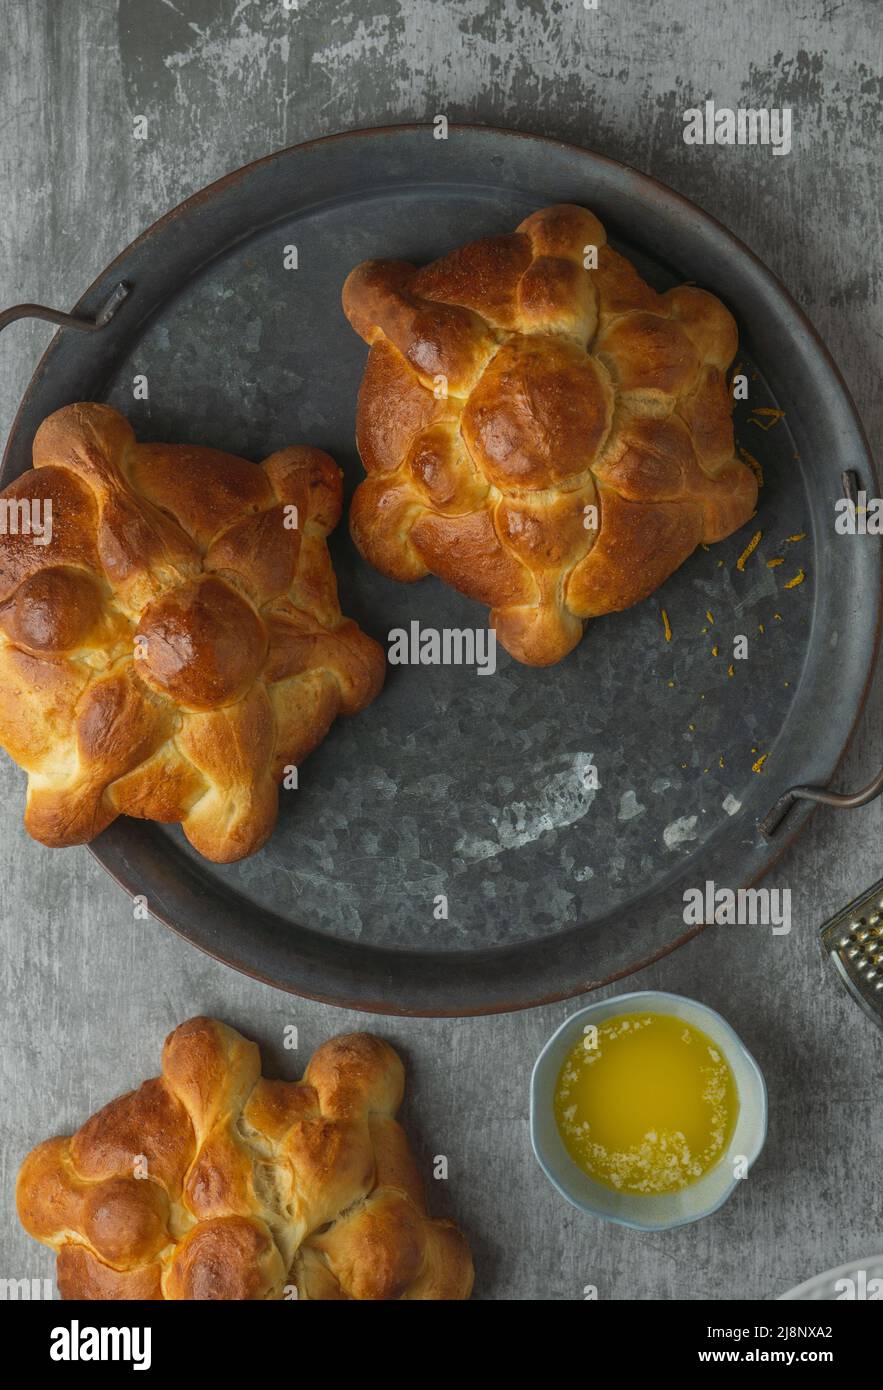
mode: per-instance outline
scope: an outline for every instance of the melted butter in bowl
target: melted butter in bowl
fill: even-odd
[[[740,1108],[733,1073],[722,1050],[704,1032],[672,1014],[636,1013],[618,1015],[597,1025],[588,1025],[561,1068],[555,1094],[555,1116],[564,1145],[574,1162],[597,1181],[618,1191],[648,1196],[676,1192],[698,1180],[723,1158]]]
[[[570,1016],[547,1043],[534,1068],[531,1090],[531,1137],[535,1154],[548,1179],[570,1202],[587,1213],[643,1230],[660,1230],[693,1221],[716,1210],[741,1183],[763,1147],[766,1131],[766,1088],[759,1068],[729,1024],[717,1013],[694,1000],[661,992],[640,992],[594,1003]]]

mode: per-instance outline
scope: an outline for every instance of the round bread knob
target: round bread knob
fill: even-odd
[[[259,674],[266,656],[267,640],[264,624],[249,603],[224,580],[209,574],[174,588],[146,608],[135,635],[135,654],[144,657],[137,667],[144,680],[180,704],[195,710],[206,710],[234,703],[244,695]]]
[[[15,645],[33,653],[58,653],[70,651],[81,645],[103,626],[104,598],[98,581],[84,570],[73,567],[53,567],[36,571],[21,583],[13,597],[0,612],[0,626]]]
[[[589,471],[609,431],[614,394],[602,365],[570,340],[545,337],[521,337],[499,350],[462,410],[462,433],[470,452],[488,480],[503,489],[516,487],[532,490],[546,489],[568,477]]]

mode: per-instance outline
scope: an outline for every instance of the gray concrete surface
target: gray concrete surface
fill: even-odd
[[[0,304],[32,298],[67,308],[111,257],[153,219],[210,180],[275,148],[336,130],[435,116],[507,125],[582,142],[656,175],[722,219],[776,271],[813,318],[839,361],[876,445],[883,426],[880,363],[881,205],[879,175],[881,14],[877,0],[708,0],[602,0],[593,12],[576,1],[300,0],[299,11],[265,0],[115,0],[73,5],[51,0],[0,0]],[[374,1022],[408,1060],[408,1120],[423,1159],[443,1151],[450,1159],[450,1181],[432,1186],[435,1209],[455,1215],[474,1241],[479,1298],[578,1300],[589,1283],[606,1299],[769,1298],[820,1270],[883,1248],[880,1201],[883,1040],[821,962],[814,931],[826,914],[881,874],[882,803],[847,816],[821,812],[770,881],[795,893],[791,936],[720,927],[631,981],[695,995],[727,1015],[766,1071],[772,1111],[768,1147],[752,1175],[720,1213],[698,1225],[658,1236],[639,1235],[581,1218],[548,1187],[528,1149],[527,1084],[535,1053],[572,1005],[483,1020]],[[261,1041],[269,1066],[291,1076],[293,1058],[280,1047],[283,1024],[299,1025],[302,1061],[328,1034],[369,1021],[279,994],[202,957],[158,924],[133,922],[131,905],[83,849],[50,852],[30,842],[21,827],[22,778],[4,757],[0,765],[3,1045],[0,1060],[0,1276],[48,1276],[53,1257],[20,1232],[12,1206],[16,1166],[33,1142],[74,1128],[98,1105],[155,1070],[164,1033],[196,1011],[217,1014]],[[795,116],[794,151],[778,159],[767,149],[690,148],[681,141],[681,111],[708,95],[720,105],[791,106]],[[49,329],[18,324],[0,340],[0,429],[4,436]],[[883,756],[879,681],[841,776],[844,784],[860,783]],[[132,141],[134,114],[148,116],[150,139]]]

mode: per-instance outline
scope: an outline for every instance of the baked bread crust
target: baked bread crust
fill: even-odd
[[[269,838],[278,814],[278,784],[286,767],[297,765],[322,741],[336,715],[359,712],[378,694],[384,680],[383,650],[341,614],[326,539],[341,516],[342,473],[326,453],[302,445],[278,451],[259,465],[207,447],[136,443],[130,423],[108,406],[81,402],[58,411],[43,421],[34,441],[33,467],[3,491],[11,506],[44,507],[51,500],[51,539],[43,545],[21,530],[0,536],[0,743],[29,774],[25,824],[32,837],[54,847],[88,842],[122,813],[181,825],[189,841],[208,859],[226,863],[253,853]]]
[[[300,1083],[262,1079],[259,1048],[231,1028],[210,1018],[193,1018],[166,1038],[161,1075],[97,1111],[72,1137],[51,1139],[32,1150],[20,1169],[16,1193],[20,1220],[29,1234],[58,1252],[57,1279],[62,1299],[237,1300],[282,1299],[296,1286],[298,1299],[468,1299],[474,1273],[466,1240],[453,1224],[428,1218],[420,1178],[404,1133],[395,1119],[404,1090],[404,1069],[396,1053],[385,1042],[363,1032],[332,1038],[315,1052]]]
[[[503,646],[520,661],[541,667],[559,661],[580,642],[586,620],[639,602],[655,590],[699,544],[724,539],[752,516],[758,490],[753,472],[736,457],[725,373],[738,347],[734,318],[713,294],[685,285],[658,295],[607,242],[604,227],[592,213],[574,205],[556,205],[530,215],[512,235],[486,237],[418,270],[403,261],[368,261],[351,271],[343,289],[343,307],[354,329],[372,346],[358,399],[357,442],[367,476],[355,493],[350,514],[351,533],[364,558],[389,577],[411,582],[431,572],[491,609],[490,619]],[[598,268],[585,269],[587,248],[597,247]]]

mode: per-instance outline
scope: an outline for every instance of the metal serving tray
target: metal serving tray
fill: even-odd
[[[720,546],[700,550],[647,603],[592,623],[582,644],[566,661],[548,671],[522,668],[501,651],[493,678],[462,667],[390,668],[386,691],[365,714],[340,723],[301,770],[299,791],[283,792],[278,829],[262,853],[238,865],[213,867],[190,850],[178,828],[120,819],[91,846],[95,856],[129,893],[145,895],[152,913],[203,950],[278,987],[350,1007],[390,1013],[451,1014],[507,1010],[578,994],[643,966],[696,934],[683,920],[684,886],[744,886],[762,876],[802,826],[810,806],[792,803],[794,786],[827,786],[847,745],[875,659],[881,600],[880,546],[873,537],[834,537],[833,508],[844,484],[876,489],[866,442],[843,381],[811,327],[769,271],[726,230],[675,192],[598,154],[543,139],[485,128],[453,126],[444,142],[426,125],[348,133],[281,151],[222,179],[161,219],[110,266],[62,323],[27,391],[5,452],[4,484],[28,467],[35,428],[50,411],[78,399],[105,399],[129,415],[141,439],[207,443],[257,459],[291,441],[326,447],[344,467],[349,495],[362,474],[353,441],[355,400],[366,351],[341,314],[340,287],[351,266],[373,255],[425,261],[480,235],[512,230],[527,213],[550,202],[579,201],[600,215],[612,239],[659,289],[686,278],[719,293],[739,320],[751,399],[737,410],[737,438],[766,476],[755,521]],[[433,579],[401,587],[361,563],[342,525],[332,543],[344,610],[381,641],[396,626],[471,627],[485,622],[486,612]],[[731,661],[735,634],[749,637],[749,659]],[[763,539],[741,570],[736,563],[755,529]],[[134,376],[148,377],[149,400],[133,400]],[[285,247],[297,246],[299,269],[284,269]],[[586,785],[589,764],[598,768],[600,788]]]

